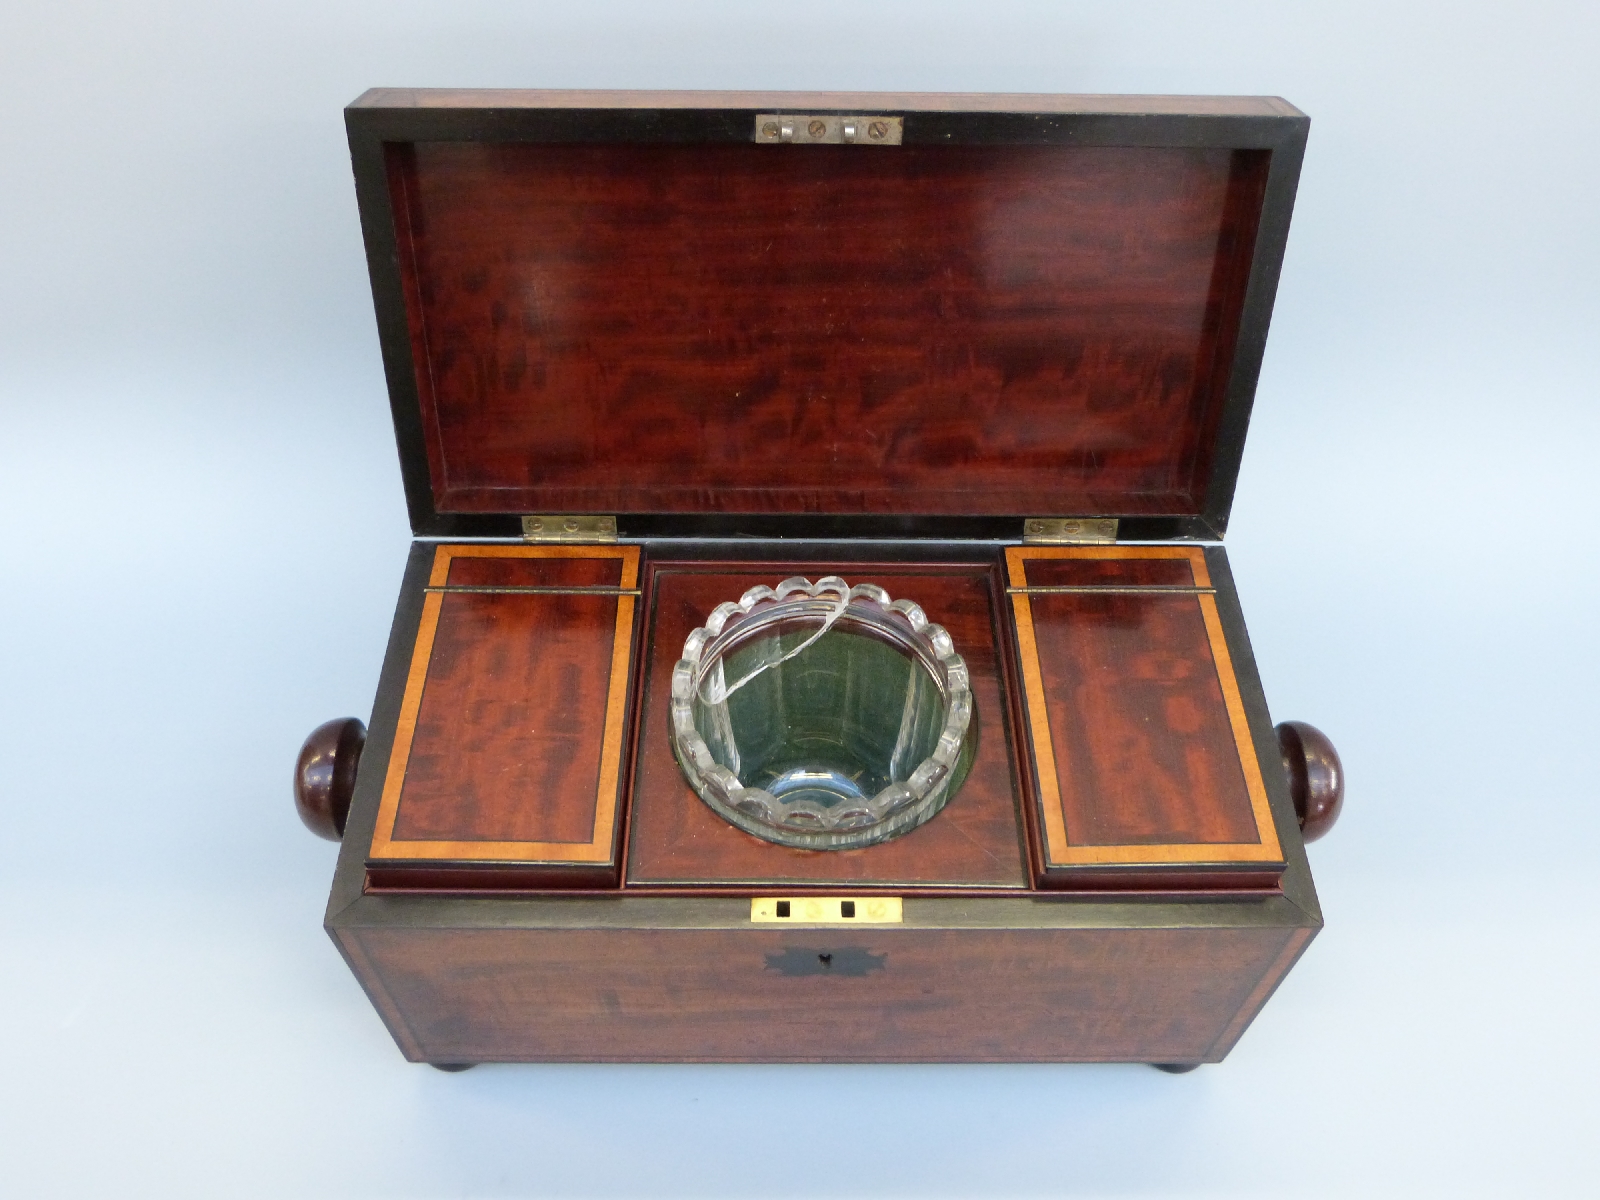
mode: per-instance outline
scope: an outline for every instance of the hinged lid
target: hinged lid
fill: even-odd
[[[346,117],[413,530],[424,535],[519,536],[526,514],[616,513],[620,534],[1016,537],[1025,518],[1118,519],[1118,539],[1220,536],[1227,522],[1309,121],[1281,99],[1244,98],[378,91],[352,104]]]

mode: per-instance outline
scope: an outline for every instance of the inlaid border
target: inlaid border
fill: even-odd
[[[437,546],[408,674],[370,852],[371,860],[429,860],[515,862],[547,864],[605,864],[612,860],[618,821],[619,786],[632,651],[634,614],[640,552],[637,546],[535,546],[467,544]],[[622,565],[617,594],[617,609],[592,836],[588,842],[454,841],[399,840],[393,836],[406,774],[452,560],[467,557],[619,559]],[[584,592],[604,590],[585,586]]]
[[[1026,717],[1038,784],[1045,869],[1061,867],[1281,862],[1283,857],[1246,715],[1202,548],[1179,546],[1097,546],[1051,547],[1023,546],[1006,549],[1008,581],[1026,704]],[[1256,843],[1190,843],[1074,846],[1068,840],[1064,812],[1026,576],[1026,562],[1043,559],[1184,559],[1190,564],[1196,592],[1258,834]]]

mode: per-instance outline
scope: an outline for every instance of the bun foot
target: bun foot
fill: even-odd
[[[1278,724],[1275,729],[1304,841],[1309,843],[1325,835],[1339,817],[1344,797],[1344,774],[1339,757],[1331,742],[1321,731],[1304,722],[1291,721]]]
[[[436,1062],[428,1064],[435,1069],[441,1071],[449,1073],[458,1073],[466,1071],[477,1065],[474,1063],[444,1063]]]
[[[1182,1074],[1191,1072],[1198,1069],[1199,1063],[1152,1063],[1156,1070],[1171,1074]]]
[[[295,769],[294,792],[296,810],[304,824],[314,833],[333,841],[342,840],[356,778],[357,768],[366,738],[366,726],[357,718],[344,718],[326,722],[311,733],[301,748]]]

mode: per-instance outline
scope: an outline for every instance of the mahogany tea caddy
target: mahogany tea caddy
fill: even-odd
[[[1328,739],[1304,723],[1271,725],[1223,545],[1306,138],[1306,116],[1274,98],[379,90],[345,110],[405,489],[414,535],[370,726],[350,717],[314,730],[296,764],[295,804],[310,828],[342,843],[325,925],[407,1058],[452,1070],[484,1061],[1143,1061],[1177,1071],[1224,1057],[1323,923],[1303,849],[1338,817],[1343,772]],[[752,836],[701,801],[674,757],[672,678],[688,637],[725,601],[826,575],[914,600],[955,646],[976,725],[959,786],[927,821],[870,846],[812,850]]]

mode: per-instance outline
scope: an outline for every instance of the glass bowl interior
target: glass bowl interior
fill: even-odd
[[[741,601],[737,611],[691,635],[674,681],[674,748],[686,777],[705,801],[727,820],[765,840],[810,849],[838,849],[869,845],[909,831],[938,812],[963,781],[976,746],[968,672],[943,629],[929,623],[914,603],[890,601],[882,589],[830,579],[813,584],[796,579]]]

